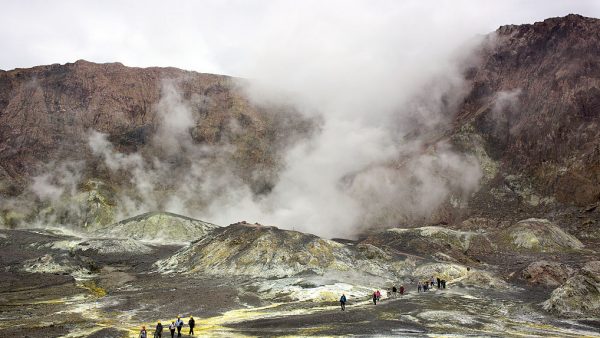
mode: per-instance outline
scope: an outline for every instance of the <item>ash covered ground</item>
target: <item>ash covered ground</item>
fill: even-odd
[[[548,221],[531,219],[512,225],[510,231],[476,232],[435,227],[382,230],[360,240],[329,240],[312,235],[253,224],[241,223],[220,227],[171,214],[154,213],[112,225],[109,237],[95,233],[67,234],[60,230],[0,230],[1,287],[0,292],[0,334],[11,335],[21,332],[30,337],[135,337],[143,324],[152,331],[159,319],[166,327],[178,315],[196,318],[196,334],[204,336],[332,336],[345,335],[368,336],[422,336],[443,334],[501,336],[598,336],[600,266],[596,252]],[[417,281],[429,280],[432,275],[447,280],[447,289],[433,288],[426,292],[417,292]],[[182,245],[173,245],[169,240],[183,227],[196,229],[196,238]],[[126,231],[143,224],[146,237],[161,233],[164,241],[135,239]],[[347,311],[340,311],[338,300],[343,292],[348,298]],[[382,300],[375,306],[370,299],[374,290],[382,290]],[[393,285],[406,287],[405,295],[395,295],[389,291]],[[535,243],[544,243],[544,250]]]

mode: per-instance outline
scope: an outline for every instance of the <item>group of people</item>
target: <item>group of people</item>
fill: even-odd
[[[181,331],[184,325],[184,321],[182,320],[181,316],[177,316],[177,319],[171,323],[168,327],[172,338],[176,337],[175,336],[175,332],[177,331],[177,337],[181,337]],[[158,321],[155,330],[154,334],[154,338],[162,338],[162,333],[164,328],[160,321]],[[192,315],[188,321],[189,331],[189,336],[194,334],[195,321]],[[139,338],[149,338],[147,331],[145,326],[143,326],[139,334]]]
[[[399,292],[400,295],[404,295],[405,289],[404,285],[402,285],[398,288],[394,285],[393,287],[392,285],[391,293],[392,297],[396,297]]]
[[[430,280],[427,280],[423,282],[419,281],[417,285],[417,288],[418,292],[422,292],[421,291],[425,292],[429,290],[429,289],[433,289],[436,284],[438,289],[445,289],[446,287],[446,280],[442,279],[441,280],[438,276],[436,279],[433,275]]]
[[[372,298],[374,305],[376,305],[379,300],[380,302],[381,297],[381,293],[380,290],[377,290],[373,293]]]
[[[398,294],[403,295],[404,295],[405,291],[405,285],[401,285],[398,289],[395,284],[389,291],[388,289],[388,294],[395,298]],[[375,290],[372,295],[372,301],[375,306],[381,299],[381,291],[379,290]],[[345,311],[347,300],[346,294],[342,294],[340,298],[340,302],[341,310]]]
[[[429,290],[434,288],[437,284],[438,289],[446,289],[446,280],[438,277],[432,276],[430,280],[422,281],[418,281],[417,288],[418,292],[425,292]],[[395,284],[389,291],[388,289],[388,295],[394,298],[399,294],[404,295],[406,289],[402,284],[398,289]],[[381,298],[381,294],[380,290],[375,290],[372,295],[372,301],[375,306],[379,302]],[[340,297],[340,302],[341,310],[345,311],[346,308],[347,298],[345,294]]]

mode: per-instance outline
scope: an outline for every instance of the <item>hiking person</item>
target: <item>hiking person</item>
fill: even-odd
[[[341,310],[344,311],[345,311],[345,306],[347,299],[345,295],[346,294],[342,294],[341,298],[340,299]]]
[[[431,278],[431,288],[432,290],[435,284],[435,279],[433,275]]]
[[[190,318],[188,322],[189,328],[190,328],[189,331],[189,335],[193,335],[194,334],[193,330],[195,326],[195,321],[191,315]]]
[[[392,294],[395,298],[396,297],[397,291],[397,289],[395,285],[392,287]]]
[[[423,284],[423,290],[425,293],[428,289],[429,284],[428,281],[425,281]]]
[[[380,301],[381,297],[381,294],[379,290],[376,291],[377,301]]]
[[[402,295],[403,295],[405,290],[404,285],[401,285],[399,291],[401,296]]]
[[[156,326],[155,335],[156,338],[161,338],[162,336],[163,327],[160,321],[159,320]]]
[[[445,289],[446,289],[446,281],[447,280],[443,279],[441,281],[442,288]]]
[[[423,292],[423,286],[421,282],[422,281],[418,281],[418,286],[417,284],[418,292],[419,294],[422,290]]]
[[[437,278],[437,288],[440,289],[441,287],[441,280],[438,276]]]
[[[374,292],[372,297],[374,305],[378,304],[377,303],[377,292]]]
[[[181,330],[183,327],[184,323],[182,319],[178,316],[176,321],[175,324],[177,328],[177,337],[181,337]]]
[[[142,326],[142,328],[139,335],[139,338],[147,338],[147,332],[145,326]]]
[[[171,338],[174,338],[175,332],[176,327],[175,322],[173,322],[169,325],[169,329],[171,334]]]

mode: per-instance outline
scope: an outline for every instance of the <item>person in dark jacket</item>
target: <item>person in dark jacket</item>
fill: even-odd
[[[345,311],[345,305],[347,300],[345,294],[342,294],[341,298],[340,299],[341,310],[344,311]]]
[[[147,338],[147,332],[145,326],[143,326],[140,332],[139,337],[140,338]]]
[[[378,293],[374,292],[372,297],[374,305],[378,304],[377,303],[377,294]]]
[[[193,328],[194,330],[195,325],[195,321],[193,317],[191,315],[190,318],[188,322],[189,328],[190,328],[189,335],[193,335],[194,333]]]
[[[157,338],[161,338],[162,336],[163,327],[160,321],[159,320],[156,326],[155,335]]]

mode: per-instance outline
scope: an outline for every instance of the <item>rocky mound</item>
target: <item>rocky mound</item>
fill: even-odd
[[[494,246],[484,233],[471,231],[459,231],[437,226],[428,226],[424,227],[406,229],[398,228],[388,229],[387,231],[374,234],[365,239],[363,243],[371,243],[378,246],[385,247],[398,252],[430,257],[440,260],[471,262],[472,260],[467,254],[486,252],[491,250]]]
[[[302,274],[322,274],[328,271],[358,271],[365,274],[390,276],[392,272],[402,269],[400,262],[394,262],[378,248],[364,246],[360,248],[345,245],[331,240],[323,239],[313,235],[279,229],[274,227],[242,222],[215,230],[212,234],[194,243],[190,247],[183,249],[170,258],[156,263],[157,268],[163,272],[201,272],[209,274],[234,276],[239,275],[259,277],[284,277]]]
[[[600,261],[592,261],[585,264],[581,270],[572,277],[567,280],[563,285],[553,291],[550,298],[542,304],[544,309],[564,316],[595,317],[600,316]]]
[[[522,252],[560,252],[581,250],[585,247],[578,239],[560,229],[558,226],[547,220],[531,218],[518,222],[499,233],[497,240],[509,250],[516,250]]]
[[[124,238],[149,241],[163,242],[174,245],[184,243],[188,243],[201,238],[219,227],[216,225],[176,214],[165,212],[150,212],[120,221],[107,227],[96,230],[94,234],[99,236],[106,237]]]
[[[484,288],[500,288],[507,289],[511,286],[506,282],[488,271],[472,268],[459,264],[442,262],[444,263],[437,262],[439,263],[428,263],[418,266],[412,273],[413,277],[422,281],[431,279],[431,277],[443,279],[447,281],[449,285],[457,285]]]

